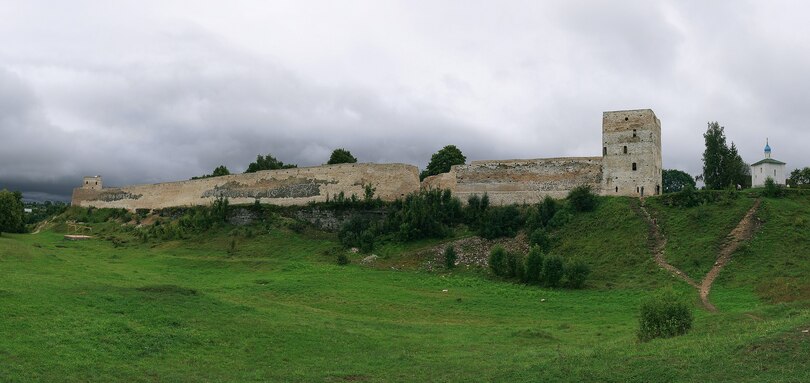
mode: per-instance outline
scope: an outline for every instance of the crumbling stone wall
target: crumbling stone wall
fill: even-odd
[[[360,199],[364,194],[364,186],[369,184],[376,188],[375,195],[388,202],[419,190],[418,168],[405,164],[340,164],[290,169],[276,170],[184,181],[113,188],[94,189],[81,187],[74,190],[72,204],[77,206],[105,208],[123,208],[133,211],[137,209],[156,209],[181,206],[209,205],[219,196],[228,197],[230,204],[250,204],[256,201],[283,206],[304,205],[310,202],[322,202],[342,192],[347,197],[356,194]]]
[[[426,178],[423,182],[424,188],[448,188],[464,202],[473,194],[482,195],[486,193],[493,205],[502,205],[516,203],[536,203],[546,196],[563,199],[572,188],[582,185],[590,185],[598,194],[601,190],[602,172],[602,157],[567,158],[474,161],[470,164],[453,166],[450,172]]]

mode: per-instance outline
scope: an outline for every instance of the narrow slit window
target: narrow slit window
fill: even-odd
[[[637,130],[635,129],[633,129],[633,136],[634,138],[637,137]]]
[[[626,154],[628,153],[628,149],[627,146],[624,146],[623,149],[623,153]]]
[[[607,147],[603,147],[603,156],[607,155]]]
[[[618,187],[615,187],[615,192],[618,193]]]
[[[632,170],[635,171],[637,170],[637,163],[632,163]]]

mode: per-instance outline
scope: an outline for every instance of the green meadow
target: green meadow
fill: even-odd
[[[553,254],[584,260],[593,270],[584,290],[549,289],[498,280],[479,268],[432,272],[417,266],[393,269],[390,265],[443,242],[434,240],[383,247],[383,266],[361,264],[362,254],[350,254],[351,264],[339,267],[334,257],[340,246],[335,235],[308,228],[294,231],[284,224],[256,227],[252,237],[234,236],[234,227],[226,226],[172,241],[141,241],[115,221],[92,224],[93,240],[65,241],[65,228],[55,224],[37,234],[1,234],[0,239],[0,382],[452,382],[579,381],[620,382],[810,382],[810,327],[810,196],[794,196],[777,199],[765,198],[757,217],[763,221],[756,235],[736,252],[714,285],[710,298],[720,311],[713,314],[701,308],[696,290],[658,268],[649,253],[646,224],[630,206],[638,201],[627,198],[602,198],[595,212],[576,214],[570,223],[552,234]],[[666,254],[671,263],[699,281],[711,267],[726,236],[755,201],[741,195],[737,200],[685,209],[664,206],[651,197],[647,201],[668,240]],[[639,304],[659,288],[672,288],[694,301],[694,325],[685,336],[638,342]]]

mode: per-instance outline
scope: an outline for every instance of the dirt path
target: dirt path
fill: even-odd
[[[717,311],[716,307],[710,303],[708,297],[713,283],[722,268],[726,265],[740,245],[751,238],[760,225],[760,221],[755,216],[762,201],[758,199],[728,236],[713,267],[699,285],[685,273],[667,262],[664,255],[664,251],[666,244],[666,239],[661,233],[660,227],[655,219],[649,214],[644,205],[643,198],[638,206],[633,205],[633,209],[643,217],[648,227],[648,238],[649,246],[658,265],[692,286],[698,289],[701,301],[706,309],[713,312]]]
[[[761,200],[757,199],[756,201],[736,227],[730,232],[717,260],[712,268],[702,281],[699,288],[701,300],[706,308],[711,311],[716,311],[716,307],[710,303],[708,297],[713,283],[721,270],[728,262],[731,258],[732,254],[737,250],[742,243],[750,239],[759,227],[761,223],[755,216],[761,204]]]
[[[665,269],[671,273],[676,277],[684,281],[695,288],[701,288],[698,284],[684,272],[670,264],[666,260],[664,254],[666,243],[666,239],[661,233],[660,227],[655,219],[649,214],[644,205],[643,198],[639,206],[633,205],[633,208],[644,217],[648,227],[648,244],[656,262],[660,267]]]

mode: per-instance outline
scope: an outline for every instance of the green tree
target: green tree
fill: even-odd
[[[544,259],[543,269],[541,278],[545,286],[550,287],[555,287],[559,286],[559,284],[564,274],[564,269],[563,262],[561,258],[557,256],[552,256]]]
[[[707,130],[704,134],[705,148],[703,155],[703,178],[707,189],[719,190],[731,186],[748,184],[747,180],[749,171],[748,166],[742,159],[738,152],[733,142],[730,148],[727,144],[723,126],[722,128],[717,122],[709,122]]]
[[[5,189],[0,190],[0,233],[4,232],[19,233],[25,231],[24,220],[24,209],[22,199],[22,194],[19,192],[11,192]]]
[[[488,260],[489,266],[494,275],[501,276],[506,276],[507,272],[507,253],[505,249],[500,246],[496,246],[491,250],[490,255]]]
[[[789,186],[794,188],[799,187],[806,187],[810,186],[810,167],[805,167],[801,169],[797,168],[790,173],[790,176],[787,181]]]
[[[451,243],[445,248],[444,255],[444,261],[446,269],[451,269],[455,267],[455,263],[457,259],[457,255],[454,247]]]
[[[251,173],[264,170],[289,169],[298,167],[294,164],[286,164],[278,160],[270,154],[265,155],[267,156],[258,155],[256,161],[252,163],[250,163],[245,173]]]
[[[696,184],[695,179],[690,175],[684,171],[673,169],[664,169],[662,173],[663,183],[663,193],[667,193],[678,192],[684,189],[688,185],[695,189]]]
[[[532,246],[526,258],[525,267],[525,278],[528,283],[537,284],[541,282],[541,276],[543,264],[543,252],[541,248],[537,246]]]
[[[582,261],[578,260],[567,264],[564,267],[564,274],[568,287],[575,289],[579,289],[583,287],[590,272],[590,267]]]
[[[352,155],[350,151],[342,148],[338,148],[333,151],[327,164],[356,163],[358,159]]]
[[[571,190],[567,196],[568,200],[575,211],[582,212],[592,211],[595,208],[597,201],[596,195],[592,191],[590,185],[582,185]]]
[[[449,172],[452,165],[461,165],[465,163],[466,158],[462,153],[460,149],[453,145],[448,145],[443,148],[431,156],[431,159],[425,170],[420,173],[420,179],[423,180],[430,176],[439,174]]]

